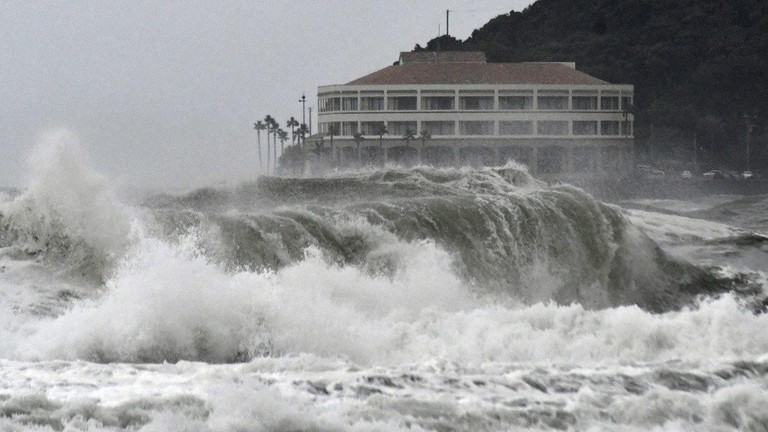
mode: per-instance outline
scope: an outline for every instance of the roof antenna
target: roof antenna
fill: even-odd
[[[450,10],[446,10],[446,36],[450,35],[449,34],[449,16]]]

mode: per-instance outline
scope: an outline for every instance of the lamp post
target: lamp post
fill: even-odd
[[[309,131],[310,137],[312,134],[312,107],[310,107],[308,108],[309,112]]]
[[[304,94],[302,94],[302,96],[299,100],[302,104],[302,124],[306,123],[305,113],[306,109],[305,108],[306,98]],[[302,132],[302,146],[304,142],[304,137]]]

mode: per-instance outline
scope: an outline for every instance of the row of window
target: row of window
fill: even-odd
[[[498,104],[495,96],[459,96],[458,100],[453,96],[421,96],[420,110],[435,111],[446,111],[458,109],[463,110],[553,110],[595,111],[599,110],[614,111],[629,109],[632,102],[630,97],[586,95],[575,95],[571,96],[565,95],[539,95],[535,98],[536,104],[534,108],[534,95],[518,95],[498,96]],[[415,111],[419,105],[417,96],[390,96],[386,98],[386,105],[384,96],[363,96],[359,97],[336,97],[320,98],[319,103],[319,112],[347,111]]]
[[[583,121],[549,120],[532,121],[528,119],[520,121],[498,121],[498,133],[495,121],[422,121],[420,130],[416,121],[391,121],[386,123],[379,121],[320,123],[320,133],[328,134],[332,127],[335,135],[350,136],[359,132],[363,135],[375,136],[380,134],[385,126],[387,134],[393,136],[403,136],[409,131],[414,134],[427,130],[433,136],[449,136],[453,135],[468,136],[491,136],[495,135],[510,136],[530,136],[534,135],[551,136],[632,136],[633,121],[597,121],[587,120]]]

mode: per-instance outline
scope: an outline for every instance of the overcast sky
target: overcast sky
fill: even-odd
[[[305,93],[315,111],[317,86],[344,83],[394,63],[400,51],[409,51],[418,43],[423,45],[445,28],[445,9],[451,9],[450,33],[461,40],[494,16],[524,9],[532,0],[326,0],[241,1],[16,1],[2,0],[0,10],[0,186],[23,186],[27,180],[26,159],[44,133],[64,127],[78,136],[98,171],[122,185],[182,187],[246,180],[257,176],[256,134],[251,124],[269,113],[283,125],[291,115],[301,120],[300,96]]]

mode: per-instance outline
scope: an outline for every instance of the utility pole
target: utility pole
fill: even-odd
[[[310,107],[308,108],[309,112],[309,134],[311,137],[312,133],[312,107]]]
[[[446,36],[450,35],[449,34],[449,16],[450,10],[446,10]]]
[[[306,125],[305,110],[306,112],[305,107],[306,99],[305,94],[302,94],[302,96],[299,101],[300,102],[302,103],[302,125]],[[302,138],[301,136],[302,142],[302,147],[304,143],[304,134],[302,131]]]

